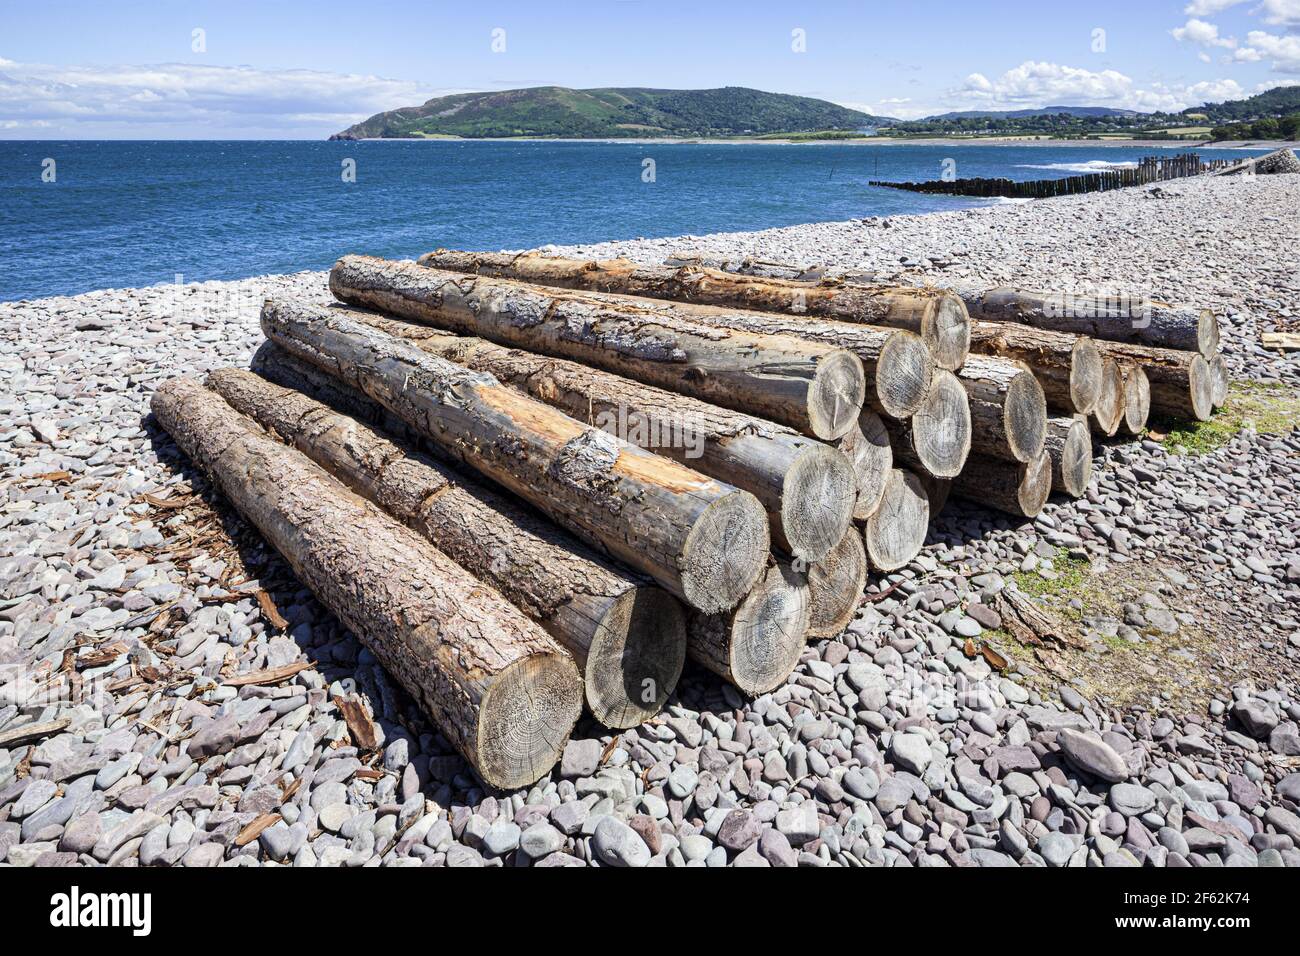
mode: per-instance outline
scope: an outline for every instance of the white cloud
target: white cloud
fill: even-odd
[[[1142,88],[1129,76],[1114,70],[1096,72],[1054,63],[1028,61],[992,80],[980,74],[970,75],[961,89],[952,92],[951,99],[962,108],[1006,109],[1039,108],[1055,105],[1093,105],[1150,112],[1159,111],[1174,112],[1205,103],[1241,97],[1246,91],[1233,79],[1200,82],[1190,85],[1154,83]]]
[[[1300,28],[1300,0],[1263,0],[1258,10],[1263,11],[1265,23],[1275,26],[1281,26],[1289,28]]]
[[[94,66],[61,66],[19,63],[0,58],[0,122],[10,131],[39,128],[46,135],[94,136],[311,137],[327,135],[380,111],[419,103],[443,92],[412,82],[372,76],[303,70],[270,71],[251,68],[181,64]]]
[[[1242,61],[1254,62],[1264,59],[1269,59],[1273,70],[1285,73],[1300,73],[1300,35],[1278,36],[1262,31],[1251,31],[1246,38],[1246,46],[1236,52],[1236,57]]]
[[[1202,46],[1215,46],[1231,49],[1236,47],[1237,43],[1235,39],[1228,37],[1220,37],[1217,25],[1202,20],[1193,18],[1188,20],[1184,26],[1176,28],[1170,31],[1174,38],[1180,42],[1187,42]]]
[[[1184,10],[1185,14],[1192,17],[1200,17],[1217,14],[1232,7],[1237,6],[1248,0],[1192,0]]]

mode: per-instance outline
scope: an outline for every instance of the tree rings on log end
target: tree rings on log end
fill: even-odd
[[[847,457],[856,479],[856,499],[852,514],[852,520],[864,521],[876,510],[884,493],[885,485],[892,470],[894,457],[889,435],[879,415],[865,408],[859,417],[858,426],[850,431],[838,444],[839,452]]]
[[[1026,369],[1013,378],[1007,389],[1003,414],[1004,425],[1010,452],[1020,462],[1028,462],[1037,458],[1043,451],[1046,435],[1046,404],[1044,390],[1032,373]]]
[[[769,521],[766,512],[756,498],[748,492],[738,491],[711,502],[691,527],[679,559],[680,576],[684,597],[692,606],[705,613],[716,613],[734,608],[750,591],[763,572],[770,549]]]
[[[864,542],[871,566],[883,572],[895,571],[909,563],[919,552],[924,543],[929,523],[930,511],[929,500],[923,485],[912,472],[896,468],[891,474],[880,506],[864,527]]]
[[[851,523],[857,495],[858,479],[848,458],[837,450],[826,445],[810,442],[796,457],[784,477],[781,500],[781,517],[782,531],[793,557],[808,562],[816,562],[829,554],[843,536]],[[850,435],[858,430],[855,422]]]
[[[1093,454],[1091,434],[1084,418],[1076,416],[1071,422],[1061,445],[1058,459],[1056,452],[1052,452],[1053,487],[1070,497],[1077,498],[1083,495],[1091,479],[1093,466]]]
[[[1208,360],[1217,355],[1220,347],[1220,334],[1217,320],[1211,309],[1201,309],[1198,316],[1197,335],[1198,349],[1201,355]]]
[[[1021,478],[1017,495],[1021,515],[1027,518],[1034,518],[1042,511],[1052,491],[1052,465],[1050,456],[1044,451],[1035,459],[1021,466]]]
[[[1103,435],[1109,437],[1116,434],[1124,417],[1126,407],[1123,372],[1117,362],[1108,358],[1103,360],[1102,386],[1097,404],[1092,413],[1092,420],[1097,430]]]
[[[1151,395],[1149,379],[1145,372],[1138,366],[1130,366],[1124,370],[1125,380],[1125,412],[1121,427],[1125,434],[1135,436],[1141,434],[1147,423],[1151,405]]]
[[[905,331],[894,331],[881,348],[877,362],[873,385],[876,401],[872,404],[889,417],[902,420],[912,417],[921,406],[931,386],[932,377],[936,364],[931,350],[919,336]]]
[[[639,725],[659,712],[676,686],[684,664],[686,649],[685,615],[678,601],[659,587],[639,587],[624,592],[613,602],[596,629],[585,667],[586,699],[593,716],[605,726],[614,729],[625,729]]]
[[[840,633],[851,622],[862,597],[868,574],[867,558],[863,539],[856,528],[851,528],[825,559],[811,565],[808,572],[811,614],[807,637],[831,637]]]
[[[1212,405],[1215,409],[1222,408],[1227,399],[1230,381],[1227,365],[1222,355],[1214,355],[1208,362],[1211,373],[1213,385],[1212,394]]]
[[[861,360],[850,351],[838,350],[822,358],[817,363],[813,381],[808,391],[808,417],[813,436],[828,441],[842,437],[855,423],[864,401],[866,392],[866,376]]]
[[[922,468],[930,475],[940,478],[953,478],[961,472],[971,449],[972,422],[968,395],[961,381],[951,371],[936,369],[933,374],[931,386],[925,399],[910,422],[913,450]]]
[[[731,629],[730,668],[733,682],[743,692],[754,695],[770,692],[782,684],[795,668],[805,645],[810,618],[810,595],[807,579],[786,564],[774,565],[734,612]]]
[[[1072,350],[1069,383],[1072,412],[1085,415],[1091,413],[1097,405],[1102,392],[1104,369],[1104,359],[1094,340],[1080,335]]]
[[[583,697],[583,683],[576,666],[568,654],[533,654],[514,663],[496,677],[486,691],[480,706],[477,739],[480,775],[486,783],[502,791],[529,785],[545,775],[558,759],[580,714]]]
[[[939,368],[951,371],[961,368],[969,354],[971,333],[970,318],[966,305],[959,295],[946,291],[937,297],[934,309],[922,326],[922,335]]]
[[[1189,369],[1190,412],[1197,421],[1208,421],[1213,414],[1214,377],[1209,363],[1203,356],[1195,355],[1192,360]]]

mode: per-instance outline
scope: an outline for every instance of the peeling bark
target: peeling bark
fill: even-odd
[[[534,505],[583,540],[651,577],[692,606],[709,613],[729,609],[742,599],[762,571],[769,547],[766,513],[753,496],[591,428],[498,382],[495,378],[431,356],[412,345],[319,307],[269,300],[262,310],[262,327],[267,336],[288,353],[323,370],[374,399],[456,459]]]
[[[199,383],[183,378],[166,382],[153,394],[152,412],[196,465],[208,474],[240,513],[257,527],[325,606],[335,613],[404,687],[489,785],[506,789],[528,785],[546,774],[557,759],[582,708],[582,680],[568,653],[517,609],[415,533],[338,483],[300,453],[279,443]]]

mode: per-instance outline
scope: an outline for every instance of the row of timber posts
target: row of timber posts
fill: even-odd
[[[923,193],[967,196],[1039,199],[1109,190],[1196,176],[1232,165],[1230,161],[1217,160],[1204,164],[1196,153],[1167,157],[1146,157],[1135,167],[1057,178],[1019,182],[1004,178],[998,179],[975,178],[921,182],[895,182],[873,181],[869,184]]]

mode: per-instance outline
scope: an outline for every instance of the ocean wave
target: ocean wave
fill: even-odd
[[[1057,163],[1045,164],[1020,164],[1016,168],[1049,170],[1080,173],[1095,173],[1118,169],[1135,168],[1139,165],[1135,162],[1114,162],[1102,160],[1094,160],[1090,161]]]

